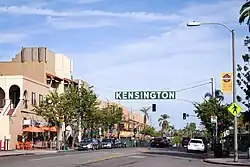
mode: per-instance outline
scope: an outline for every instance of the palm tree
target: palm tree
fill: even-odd
[[[168,132],[169,128],[169,124],[168,119],[170,118],[167,114],[163,114],[163,116],[162,114],[158,120],[159,124],[159,128],[160,127],[163,129],[161,131],[165,133]]]
[[[147,119],[149,119],[149,109],[150,111],[151,107],[143,107],[139,110],[144,114],[144,130],[146,128]],[[144,140],[145,138],[145,133],[144,135]],[[145,132],[146,131],[144,131],[144,132]]]
[[[248,1],[244,4],[243,5],[240,10],[239,23],[241,24],[245,22],[245,19],[247,19],[247,24],[249,27],[249,33],[250,31],[250,1],[246,0]]]
[[[173,134],[174,134],[175,130],[175,129],[174,125],[170,125],[169,128],[170,134],[171,132],[171,138]]]
[[[196,130],[196,124],[193,122],[189,124],[188,129],[188,130],[191,134],[191,139],[193,137]]]
[[[223,94],[221,90],[215,90],[215,98],[219,100],[219,101],[223,101],[224,99],[224,98]],[[212,99],[213,97],[213,95],[209,92],[208,91],[205,95],[205,98]]]

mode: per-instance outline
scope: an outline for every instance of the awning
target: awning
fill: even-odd
[[[44,132],[44,130],[40,128],[32,126],[33,127],[28,127],[24,129],[23,128],[23,132],[34,132],[35,133],[40,132]]]
[[[52,74],[46,73],[46,76],[58,81],[62,81],[63,79],[59,77],[57,77],[57,76]]]

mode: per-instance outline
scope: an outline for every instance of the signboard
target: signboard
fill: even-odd
[[[217,116],[211,116],[211,123],[217,123]]]
[[[156,100],[175,99],[176,97],[176,92],[174,91],[123,91],[121,92],[115,92],[115,99],[120,100]]]
[[[228,111],[234,115],[235,116],[237,116],[242,110],[242,108],[240,107],[241,106],[236,103],[234,103],[230,105],[228,109]]]
[[[232,93],[232,72],[229,72],[225,73],[221,73],[221,91],[224,93]]]

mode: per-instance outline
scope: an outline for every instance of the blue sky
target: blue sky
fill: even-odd
[[[47,46],[52,52],[62,53],[74,60],[74,76],[85,80],[94,86],[101,99],[114,100],[114,91],[131,90],[175,90],[188,87],[215,76],[217,89],[220,89],[220,73],[231,71],[231,65],[230,34],[223,27],[213,26],[204,26],[192,28],[186,26],[186,21],[217,22],[224,23],[236,30],[237,61],[240,62],[240,55],[246,51],[243,45],[244,35],[248,34],[246,25],[238,25],[239,8],[246,0],[184,0],[91,0],[38,0],[34,1],[28,0],[1,0],[0,5],[0,60],[9,60],[19,51],[22,46]],[[150,105],[153,103],[157,103],[157,113],[150,113],[153,126],[158,126],[157,120],[160,115],[166,113],[171,117],[170,121],[175,127],[180,128],[193,121],[200,123],[196,118],[190,118],[186,121],[182,121],[182,112],[194,114],[192,104],[181,99],[192,101],[201,101],[204,94],[211,90],[209,85],[177,93],[177,100],[155,101],[119,101],[134,111],[138,111],[141,107]],[[231,94],[227,94],[225,102],[231,102]]]

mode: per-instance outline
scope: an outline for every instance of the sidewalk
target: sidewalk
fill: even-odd
[[[246,159],[239,159],[238,162],[234,162],[233,158],[205,158],[203,161],[207,163],[218,164],[224,165],[239,166],[250,166],[250,160]]]
[[[233,155],[234,154],[230,154],[230,158],[215,158],[211,155],[207,155],[203,160],[204,162],[214,164],[228,165],[235,166],[250,166],[250,159],[247,159],[247,153],[239,153],[239,157],[238,162],[234,162]]]
[[[58,150],[60,151],[56,150],[13,150],[9,151],[0,151],[0,157],[16,156],[27,155],[36,155],[51,154],[62,152],[63,152],[65,151],[63,150]],[[68,151],[75,151],[73,150],[67,150],[64,152]]]

